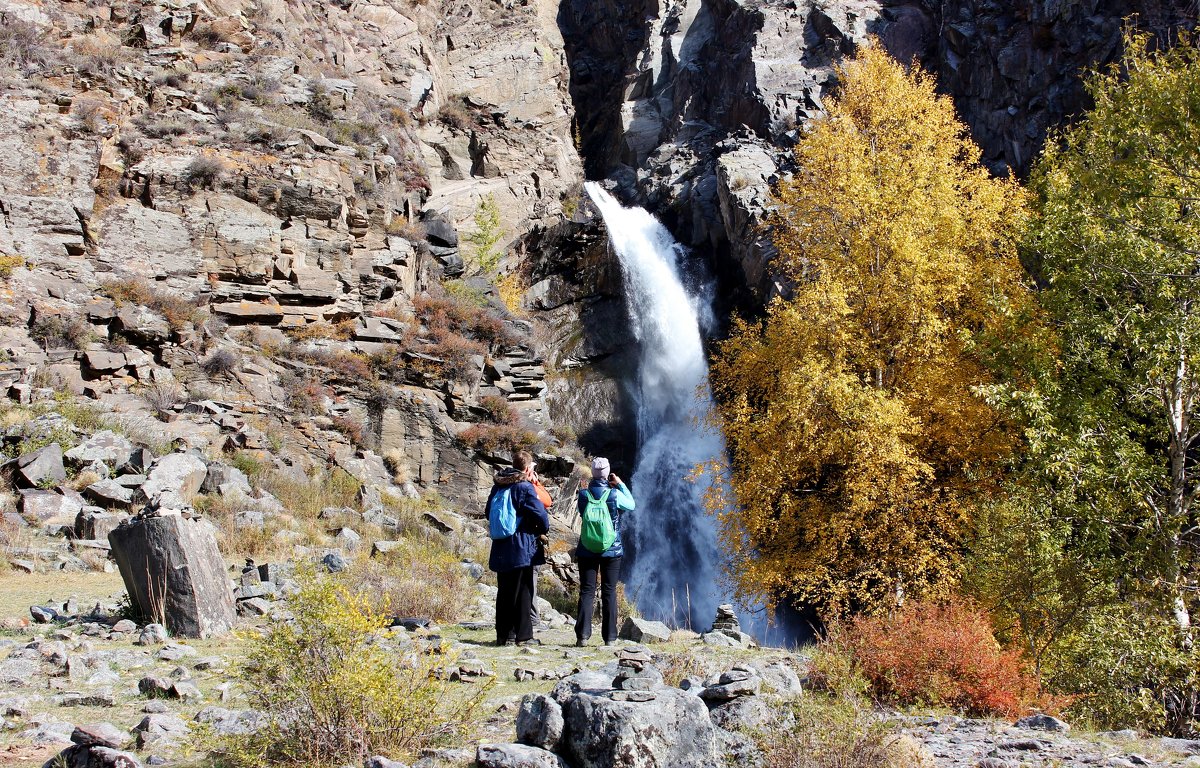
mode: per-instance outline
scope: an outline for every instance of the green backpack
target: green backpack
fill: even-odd
[[[602,554],[612,546],[616,539],[616,535],[607,501],[611,489],[606,489],[598,498],[594,497],[590,491],[584,491],[587,501],[583,512],[580,539],[581,545],[587,550],[596,554]]]

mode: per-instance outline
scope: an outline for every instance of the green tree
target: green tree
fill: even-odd
[[[1091,556],[1114,558],[1122,580],[1158,594],[1185,634],[1197,602],[1196,559],[1200,546],[1200,528],[1193,508],[1198,487],[1193,450],[1198,434],[1195,413],[1200,365],[1200,210],[1200,54],[1188,39],[1171,49],[1152,53],[1146,36],[1129,36],[1121,66],[1090,79],[1089,91],[1096,104],[1085,119],[1049,145],[1032,179],[1039,206],[1028,243],[1043,284],[1042,301],[1061,335],[1061,375],[1041,388],[1045,403],[1032,431],[1032,449],[1045,486],[1058,494],[1056,512],[1069,518],[1076,538]]]
[[[1014,244],[1024,217],[1024,194],[1014,182],[990,178],[948,99],[936,95],[930,77],[906,70],[878,49],[869,48],[839,69],[841,87],[824,118],[812,125],[794,150],[799,171],[778,188],[774,238],[781,266],[794,282],[791,298],[773,301],[762,324],[739,323],[716,357],[712,376],[721,426],[731,457],[729,499],[713,497],[732,558],[730,573],[742,596],[770,600],[784,595],[828,611],[879,609],[900,592],[919,597],[945,594],[956,579],[977,501],[994,487],[1014,439],[1000,414],[972,391],[994,380],[989,368],[1002,346],[997,335],[1027,302]]]
[[[1000,616],[1010,637],[1021,641],[1051,687],[1077,697],[1072,712],[1102,727],[1136,727],[1184,735],[1195,733],[1200,702],[1200,653],[1192,639],[1191,618],[1197,607],[1197,552],[1200,536],[1195,508],[1194,419],[1200,332],[1195,313],[1200,294],[1200,221],[1195,212],[1200,185],[1200,54],[1188,38],[1172,49],[1151,51],[1147,37],[1130,35],[1120,65],[1088,79],[1094,107],[1077,125],[1052,138],[1031,179],[1037,202],[1026,241],[1027,259],[1043,288],[1038,297],[1058,341],[1025,361],[1037,383],[991,387],[992,401],[1020,415],[1026,428],[1022,461],[1010,487],[982,519],[967,586]]]
[[[472,258],[477,270],[485,274],[490,274],[495,271],[503,254],[503,249],[498,247],[505,236],[500,220],[499,208],[492,194],[481,199],[474,215],[475,230],[465,237],[474,247]]]

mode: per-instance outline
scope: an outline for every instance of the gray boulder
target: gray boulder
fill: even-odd
[[[109,747],[94,745],[77,745],[68,748],[44,764],[43,768],[142,768],[142,764],[134,754]]]
[[[136,486],[131,486],[127,481],[123,482],[119,479],[104,479],[90,485],[84,491],[88,499],[103,507],[126,506],[132,503]]]
[[[519,744],[482,744],[477,747],[476,760],[477,768],[566,768],[561,759],[553,753],[537,747]]]
[[[174,515],[136,519],[109,534],[112,551],[133,604],[145,616],[164,616],[167,627],[175,636],[204,638],[223,634],[232,628],[235,618],[233,595],[212,527],[202,522]]]
[[[140,489],[140,494],[151,507],[178,509],[188,506],[193,498],[199,491],[207,475],[207,467],[202,459],[192,454],[176,453],[161,458],[154,463],[145,482]]]
[[[764,685],[780,695],[786,697],[800,696],[803,690],[802,683],[795,669],[789,664],[783,660],[767,661],[756,661],[746,662],[746,667],[752,669],[762,680]]]
[[[109,723],[100,723],[98,724],[76,726],[71,735],[72,742],[77,745],[109,747],[115,749],[121,749],[132,740],[129,733]]]
[[[631,616],[625,619],[618,637],[640,643],[668,642],[670,638],[671,631],[663,622],[647,620]]]
[[[144,750],[150,747],[172,746],[180,744],[188,740],[191,736],[191,730],[187,723],[177,716],[170,714],[162,713],[158,714],[148,714],[133,730],[138,750]]]
[[[56,485],[66,480],[66,473],[63,463],[63,456],[60,445],[56,442],[37,450],[20,456],[17,461],[18,470],[16,474],[16,480],[19,485],[29,488],[39,487],[44,488]]]
[[[563,701],[564,731],[559,750],[575,768],[708,768],[723,762],[717,732],[702,701],[691,693],[674,689],[662,688],[652,691],[588,691],[594,680],[583,675],[575,675],[559,684],[556,698]],[[578,693],[566,693],[577,686]]]
[[[363,768],[408,768],[407,764],[392,760],[383,756],[373,756],[365,760],[363,764]]]
[[[558,702],[549,696],[541,694],[527,694],[522,700],[516,718],[516,729],[517,741],[524,744],[550,750],[556,749],[563,734],[564,722],[562,709]]]
[[[777,711],[765,697],[751,696],[737,698],[720,705],[711,710],[710,716],[715,725],[727,731],[761,732],[776,723],[778,719]]]
[[[252,492],[249,480],[245,474],[240,470],[220,462],[214,462],[208,465],[206,476],[201,487],[202,492],[211,494],[216,493],[223,495],[228,495],[239,493],[248,497]]]
[[[346,570],[350,565],[346,557],[339,552],[329,552],[320,560],[329,573],[337,573]]]
[[[1015,723],[1016,727],[1021,728],[1054,732],[1065,732],[1069,731],[1070,727],[1067,723],[1059,719],[1049,715],[1041,713],[1021,718]]]
[[[724,673],[720,676],[718,684],[705,688],[700,694],[701,698],[712,704],[728,701],[745,696],[752,696],[759,693],[762,680],[750,670],[734,668],[736,669]]]
[[[84,507],[75,517],[75,534],[77,539],[92,540],[107,540],[109,533],[117,528],[121,522],[128,519],[128,516],[112,514],[100,508],[94,507]]]
[[[101,462],[114,467],[128,458],[133,450],[133,445],[128,439],[109,430],[103,430],[96,433],[79,445],[67,451],[64,455],[66,459],[76,466],[83,466],[96,462]]]
[[[20,510],[22,514],[36,518],[41,521],[60,520],[72,520],[84,506],[78,494],[61,494],[54,491],[34,489],[22,489],[20,493]]]

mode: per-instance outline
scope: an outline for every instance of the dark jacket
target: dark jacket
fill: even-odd
[[[628,512],[633,511],[636,505],[629,489],[623,484],[611,488],[607,501],[616,537],[613,544],[603,553],[598,555],[579,544],[576,550],[576,559],[614,558],[623,556],[623,546],[621,534],[621,520],[623,511]],[[590,492],[593,497],[597,498],[610,487],[606,479],[592,479],[586,491],[582,490],[578,493],[577,505],[578,511],[582,518],[588,500],[585,492]]]
[[[537,496],[532,484],[524,479],[517,469],[509,468],[497,474],[485,509],[490,509],[492,498],[502,489],[511,487],[511,500],[517,515],[517,530],[513,535],[504,539],[492,540],[489,561],[489,569],[497,573],[545,563],[544,549],[538,537],[549,531],[549,520],[547,510]]]

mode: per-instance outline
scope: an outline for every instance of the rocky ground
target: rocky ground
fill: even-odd
[[[722,643],[684,631],[659,636],[652,624],[629,632],[644,642],[620,641],[616,647],[575,648],[573,630],[546,604],[542,614],[561,626],[538,631],[539,648],[493,647],[491,626],[485,621],[420,626],[412,622],[400,642],[440,648],[449,661],[445,672],[465,688],[490,684],[472,742],[426,755],[419,767],[557,765],[546,748],[557,750],[572,765],[709,765],[729,754],[748,755],[748,740],[786,720],[787,701],[807,695],[806,657],[779,649],[754,648],[739,642]],[[118,594],[98,594],[119,586],[113,577],[96,576],[91,591],[63,601],[61,589],[74,585],[62,572],[30,576],[0,578],[0,602],[6,629],[0,635],[0,763],[37,767],[74,743],[106,744],[133,753],[147,766],[195,761],[192,728],[201,722],[218,731],[247,727],[255,721],[238,684],[236,670],[244,634],[202,641],[169,638],[161,627],[121,619]],[[879,714],[892,730],[918,743],[913,766],[996,768],[1024,766],[1200,766],[1200,742],[1140,738],[1133,731],[1096,734],[1063,732],[1060,721],[1040,717],[1017,724],[940,714]],[[625,724],[598,745],[571,730],[570,721],[600,708]],[[683,747],[652,743],[655,762],[621,761],[622,750],[646,736],[646,732],[681,732]],[[238,620],[241,631],[265,625],[271,618],[251,615]],[[33,591],[44,597],[32,611],[17,605]],[[598,750],[609,756],[594,763],[570,762]]]

